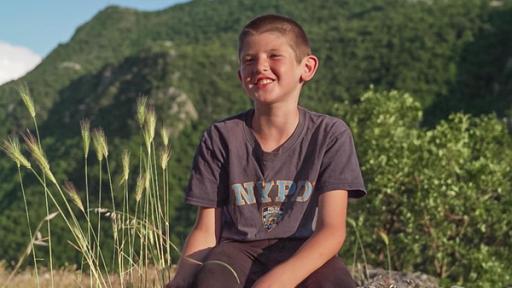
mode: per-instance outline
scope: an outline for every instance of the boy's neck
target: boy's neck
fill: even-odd
[[[257,105],[256,103],[254,115],[252,121],[252,130],[264,151],[271,151],[273,150],[285,142],[293,133],[299,122],[299,110],[297,104],[293,105],[275,104],[277,105]]]
[[[257,105],[256,103],[254,115],[252,121],[252,128],[256,133],[269,131],[274,130],[285,130],[291,126],[295,128],[298,122],[299,118],[299,112],[298,105],[285,105],[281,104],[271,105]]]

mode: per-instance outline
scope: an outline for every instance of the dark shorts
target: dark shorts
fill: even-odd
[[[237,287],[251,287],[256,280],[263,275],[282,262],[290,258],[300,247],[304,243],[305,239],[272,239],[270,240],[265,240],[245,242],[225,240],[212,249],[204,263],[195,280],[193,287],[202,288],[213,288],[220,287],[224,288]],[[333,257],[322,266],[306,278],[298,287],[332,288],[356,287],[355,283],[347,269],[339,257]]]

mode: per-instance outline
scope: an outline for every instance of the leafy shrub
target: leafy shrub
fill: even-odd
[[[512,280],[508,262],[512,257],[512,248],[510,244],[512,221],[510,217],[512,172],[512,138],[508,135],[505,124],[493,115],[476,117],[460,114],[454,114],[431,130],[422,129],[419,125],[422,115],[420,104],[408,94],[397,92],[378,92],[372,89],[362,96],[360,103],[354,107],[338,107],[338,113],[343,116],[352,127],[364,176],[369,193],[366,199],[357,202],[352,205],[350,215],[357,223],[369,262],[385,267],[385,247],[378,233],[385,233],[389,238],[393,268],[400,270],[419,270],[436,275],[448,282],[455,282],[469,286],[494,287],[508,283]],[[355,239],[348,238],[347,246],[354,245]],[[344,254],[354,249],[345,247]]]

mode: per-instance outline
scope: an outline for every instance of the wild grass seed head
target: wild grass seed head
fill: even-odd
[[[154,138],[155,134],[156,122],[156,113],[153,107],[151,107],[147,109],[146,122],[146,127],[145,125],[146,133],[148,134],[150,142],[152,142]]]
[[[35,137],[28,131],[22,135],[27,146],[33,157],[36,161],[38,165],[42,170],[44,174],[48,177],[51,182],[57,184],[56,179],[51,171],[50,166],[42,149],[39,145]]]
[[[84,155],[86,159],[87,157],[89,152],[90,142],[90,121],[87,119],[82,119],[80,122],[81,132],[83,143]]]
[[[46,247],[48,246],[48,243],[44,241],[40,240],[34,240],[33,243],[35,246],[39,246]]]
[[[141,97],[137,99],[137,121],[141,127],[144,125],[146,112],[147,97]]]
[[[104,154],[104,155],[107,159],[109,152],[108,154],[108,149],[107,140],[105,135],[103,131],[104,130],[100,130],[99,138],[101,146],[102,146],[102,150]]]
[[[153,246],[155,243],[154,235],[153,232],[150,231],[148,234],[149,239],[149,243]]]
[[[101,128],[95,128],[92,133],[92,138],[98,160],[101,161],[103,160],[103,157],[108,157],[108,150],[107,141],[104,132]]]
[[[8,156],[16,163],[18,167],[23,166],[29,169],[31,168],[31,165],[29,161],[25,158],[20,149],[20,145],[17,137],[8,137],[7,141],[4,138],[4,142],[1,148],[5,151]]]
[[[171,152],[169,146],[168,148],[167,146],[163,148],[160,154],[160,160],[161,168],[164,170],[166,170],[168,162],[171,156]]]
[[[98,208],[94,208],[94,212],[97,213],[101,213],[99,214],[104,213],[105,213],[109,211],[109,210],[105,208],[101,208],[102,207]]]
[[[162,126],[160,130],[160,133],[163,144],[167,147],[169,143],[169,138],[171,130],[169,127],[166,127]]]
[[[60,212],[55,211],[57,212],[54,212],[50,214],[47,215],[44,219],[44,221],[49,221],[56,217],[59,213]]]
[[[122,173],[121,184],[128,181],[130,169],[129,166],[130,162],[130,154],[128,150],[126,148],[124,151],[123,149],[122,160],[122,169],[123,167]]]
[[[81,211],[85,213],[85,209],[75,187],[72,182],[66,181],[64,184],[64,189],[68,194],[75,205],[80,208]]]
[[[147,150],[148,154],[150,153],[151,149],[151,141],[150,136],[146,131],[144,128],[143,133],[144,140]]]
[[[137,202],[139,202],[142,197],[143,192],[146,185],[146,180],[147,176],[145,174],[141,174],[137,179],[135,197]]]
[[[378,229],[378,233],[379,235],[386,245],[386,246],[389,245],[389,239],[386,232],[384,230],[380,229],[379,231]]]
[[[35,118],[36,114],[35,110],[35,106],[32,97],[30,96],[30,92],[28,87],[26,83],[22,82],[22,83],[18,85],[17,89],[24,103],[32,118]]]
[[[145,124],[143,128],[143,134],[148,154],[152,153],[151,152],[151,144],[153,141],[155,133],[156,121],[156,114],[153,108],[148,108],[146,111],[146,117]]]

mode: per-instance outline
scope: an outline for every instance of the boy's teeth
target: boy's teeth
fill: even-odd
[[[267,84],[272,82],[272,80],[270,79],[261,79],[263,80],[259,80],[258,83],[259,84]]]

